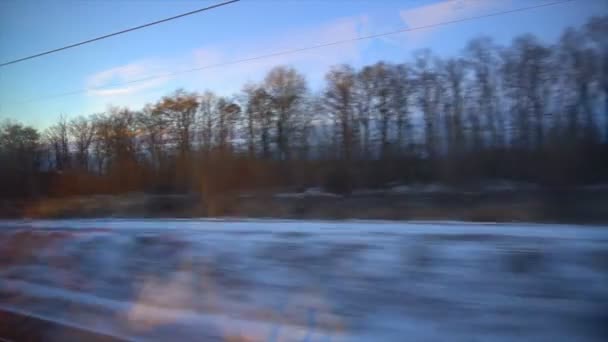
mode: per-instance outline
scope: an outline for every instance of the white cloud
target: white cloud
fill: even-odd
[[[222,92],[229,92],[237,90],[247,81],[257,81],[263,78],[266,72],[271,68],[278,65],[290,65],[295,67],[312,81],[319,78],[331,65],[341,63],[357,63],[360,59],[367,42],[360,41],[289,53],[282,53],[298,48],[318,45],[335,41],[350,40],[367,33],[367,20],[364,16],[337,20],[319,28],[285,32],[281,37],[262,40],[256,40],[255,44],[240,45],[238,49],[227,47],[217,50],[206,50],[204,55],[210,63],[205,63],[198,55],[197,62],[202,65],[212,65],[219,62],[229,62],[268,54],[280,53],[269,57],[209,69],[196,73],[192,86],[207,86]]]
[[[481,0],[446,0],[428,5],[421,6],[401,11],[400,16],[403,22],[410,28],[422,27],[458,19],[466,18],[484,13],[492,9],[502,8],[511,1]],[[432,35],[432,30],[427,29],[409,32],[406,37],[410,41],[419,41]]]
[[[280,53],[304,47],[320,45],[336,41],[350,40],[373,32],[368,16],[356,16],[337,19],[322,26],[283,31],[280,35],[252,38],[233,44],[209,45],[198,48],[185,55],[172,58],[141,60],[99,72],[87,78],[87,88],[91,89],[88,93],[98,103],[103,99],[104,103],[133,103],[134,98],[151,99],[150,93],[166,92],[179,87],[200,91],[208,89],[227,95],[239,90],[245,82],[261,80],[269,69],[278,65],[291,65],[307,76],[313,87],[319,83],[330,66],[342,63],[359,64],[363,58],[363,52],[371,42],[367,40],[355,41],[292,53]],[[399,18],[409,27],[418,27],[476,15],[507,5],[512,1],[484,0],[447,0],[399,11]],[[386,44],[393,45],[416,42],[433,34],[430,30],[420,30],[403,35],[377,38]],[[164,74],[178,72],[174,77],[163,77],[112,87],[111,84],[121,84],[146,77]],[[279,54],[243,62],[237,61],[258,56],[274,54]],[[179,73],[179,72],[201,67],[200,71]]]
[[[166,80],[159,78],[147,80],[139,82],[129,83],[149,76],[155,69],[159,69],[154,62],[146,61],[142,61],[101,71],[90,76],[85,83],[88,90],[87,95],[106,97],[104,96],[113,96],[130,94],[162,85]],[[118,86],[112,87],[113,84],[121,84]]]
[[[367,42],[363,41],[352,42],[315,49],[286,54],[280,54],[244,62],[230,63],[243,59],[341,40],[349,40],[368,33],[369,22],[364,15],[336,20],[320,27],[287,31],[278,37],[259,38],[245,41],[238,46],[207,46],[196,49],[185,56],[167,59],[143,60],[101,71],[90,76],[86,81],[89,95],[99,100],[125,103],[135,95],[144,98],[143,94],[158,92],[159,88],[180,87],[200,91],[207,89],[226,94],[239,90],[246,81],[260,81],[269,69],[277,65],[292,65],[311,79],[319,79],[331,65],[341,63],[357,63]],[[121,84],[146,77],[187,70],[201,67],[202,71],[186,72],[175,77],[164,77],[112,87],[111,84]],[[229,63],[224,66],[217,66],[224,63]]]

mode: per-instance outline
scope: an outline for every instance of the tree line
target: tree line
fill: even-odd
[[[420,50],[404,63],[378,62],[358,69],[348,65],[336,65],[325,74],[325,83],[320,91],[311,90],[304,75],[290,66],[278,66],[269,71],[261,82],[246,84],[238,94],[222,97],[210,91],[201,93],[178,90],[139,110],[113,107],[106,112],[68,119],[64,116],[43,132],[9,120],[0,127],[0,181],[3,196],[73,195],[138,191],[169,192],[199,192],[210,196],[234,191],[321,185],[332,191],[347,193],[358,187],[380,187],[393,182],[437,182],[467,184],[489,179],[506,179],[560,186],[607,181],[608,176],[608,16],[591,18],[582,28],[567,28],[556,43],[548,44],[531,35],[518,36],[507,46],[500,46],[486,36],[469,41],[458,56],[441,58],[428,50]]]

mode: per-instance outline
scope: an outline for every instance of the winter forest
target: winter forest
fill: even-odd
[[[289,66],[276,66],[258,83],[245,84],[239,93],[227,97],[216,95],[212,91],[194,92],[180,89],[140,109],[114,107],[103,113],[61,119],[42,131],[14,122],[3,122],[0,128],[0,189],[3,197],[61,196],[136,192],[217,194],[264,189],[301,188],[319,186],[331,192],[345,194],[359,188],[378,188],[397,182],[405,184],[432,182],[464,186],[485,180],[502,179],[558,187],[608,182],[608,17],[594,17],[583,27],[566,29],[557,42],[543,42],[531,35],[520,36],[506,46],[500,46],[489,38],[481,37],[468,42],[457,57],[441,58],[429,50],[416,51],[401,64],[379,62],[359,68],[340,64],[327,71],[324,86],[317,91],[310,88],[304,75]]]

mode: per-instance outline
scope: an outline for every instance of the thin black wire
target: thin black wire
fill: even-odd
[[[172,77],[183,74],[193,72],[214,68],[242,63],[268,58],[290,54],[326,47],[391,35],[444,26],[469,21],[486,18],[509,14],[567,3],[576,0],[563,0],[531,6],[470,17],[410,28],[406,28],[388,32],[380,33],[348,39],[319,44],[306,47],[287,50],[246,58],[208,65],[200,67],[171,72],[113,84],[97,87],[81,89],[49,96],[24,102],[31,102],[67,96],[82,93],[89,91],[99,90],[162,78]]]
[[[62,47],[25,57],[1,63],[0,67],[24,61],[46,55],[79,46],[101,40],[111,37],[126,33],[144,28],[162,23],[176,19],[206,11],[240,1],[241,0],[231,0],[225,2],[192,11],[152,22],[105,35],[80,42]]]

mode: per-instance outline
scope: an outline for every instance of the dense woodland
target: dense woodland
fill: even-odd
[[[42,132],[15,122],[4,122],[0,129],[0,195],[6,197],[59,196],[140,191],[170,193],[199,192],[205,196],[242,191],[323,186],[330,191],[348,193],[355,188],[381,187],[394,182],[440,182],[464,186],[485,180],[500,179],[536,183],[554,187],[608,182],[608,17],[595,17],[580,29],[567,29],[556,43],[543,42],[531,35],[519,36],[507,46],[499,46],[485,36],[468,42],[458,57],[440,58],[428,50],[420,50],[401,64],[381,62],[356,69],[348,65],[337,65],[327,72],[323,89],[315,92],[310,89],[304,76],[289,66],[274,67],[260,83],[245,85],[240,93],[225,98],[208,91],[202,93],[179,90],[141,109],[111,108],[106,112],[68,119],[64,117]]]

